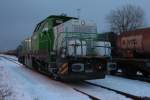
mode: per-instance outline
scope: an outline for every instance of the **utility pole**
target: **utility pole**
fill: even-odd
[[[77,18],[80,19],[80,17],[81,9],[79,7],[77,10]]]

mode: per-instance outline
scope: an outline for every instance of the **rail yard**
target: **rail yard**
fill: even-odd
[[[34,70],[31,70],[17,61],[17,58],[13,56],[1,55],[0,56],[0,70],[4,73],[1,73],[3,77],[1,78],[5,79],[2,84],[7,84],[8,87],[13,91],[12,95],[7,97],[6,99],[17,100],[32,100],[36,99],[41,100],[49,100],[50,98],[54,100],[81,100],[117,100],[115,99],[122,100],[149,100],[149,95],[150,85],[148,82],[144,82],[139,80],[135,80],[123,78],[115,76],[107,75],[105,79],[88,80],[80,82],[66,82],[56,81],[52,79],[48,76],[41,74]]]
[[[0,0],[0,76],[0,100],[150,100],[150,10],[150,0]]]
[[[150,36],[146,33],[150,33],[150,28],[143,28],[129,31],[119,34],[112,32],[99,33],[97,30],[97,26],[95,22],[82,20],[78,18],[65,15],[51,15],[46,18],[42,21],[37,24],[31,36],[23,40],[20,44],[15,50],[11,50],[0,54],[0,72],[2,82],[1,86],[5,85],[7,90],[1,89],[4,93],[3,96],[7,98],[5,99],[20,100],[86,100],[150,100],[150,58]]]

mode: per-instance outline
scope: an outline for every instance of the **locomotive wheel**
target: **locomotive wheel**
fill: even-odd
[[[123,69],[122,67],[122,73],[126,76],[132,76],[136,75],[137,71],[138,70],[134,69],[128,67],[124,67]]]
[[[25,65],[25,57],[23,55],[22,60],[23,65]]]
[[[116,74],[118,70],[111,70],[110,73],[111,75],[115,75]]]
[[[53,74],[52,76],[54,80],[58,81],[62,79],[56,74]]]
[[[144,77],[148,77],[150,75],[148,74],[149,73],[143,72],[142,73]]]
[[[111,75],[115,75],[118,71],[118,66],[116,66],[116,69],[112,70],[111,69],[108,73]]]
[[[33,65],[32,66],[34,70],[38,71],[39,69],[37,64],[35,60],[36,59],[31,60],[34,61],[32,63]]]

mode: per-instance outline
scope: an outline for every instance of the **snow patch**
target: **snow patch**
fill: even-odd
[[[104,86],[114,89],[128,93],[138,96],[139,96],[146,97],[144,96],[150,97],[150,91],[149,93],[150,89],[150,83],[140,81],[136,80],[127,79],[115,76],[107,75],[105,79],[90,80],[87,82],[90,82]]]

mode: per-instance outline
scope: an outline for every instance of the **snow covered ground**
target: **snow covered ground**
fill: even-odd
[[[132,80],[119,77],[107,75],[105,79],[90,80],[87,82],[89,82],[101,85],[106,86],[110,88],[125,92],[125,93],[129,93],[137,96],[145,97],[147,97],[145,96],[150,97],[150,83],[140,81],[136,80]]]
[[[124,96],[108,90],[98,87],[89,85],[82,83],[64,83],[50,79],[49,77],[38,73],[31,70],[20,64],[17,64],[2,57],[0,57],[0,73],[3,77],[1,81],[0,79],[0,84],[7,84],[9,88],[10,88],[12,92],[12,96],[7,97],[7,100],[89,100],[91,99],[87,96],[81,93],[74,90],[74,88],[96,97],[102,100],[126,100],[130,99]],[[150,93],[148,93],[150,90],[150,84],[138,81],[125,79],[117,77],[107,76],[106,79],[98,80],[90,80],[90,82],[94,82],[94,83],[98,84],[122,91],[128,92],[136,95],[145,96],[150,96]],[[12,56],[5,56],[7,57],[11,57],[11,59],[17,60],[17,58]]]
[[[78,83],[74,84],[69,84],[70,86],[80,90],[84,92],[92,95],[96,97],[101,99],[102,100],[130,100],[130,99],[123,96],[112,91],[109,91],[100,87],[94,86],[89,85],[84,83],[80,84],[82,83],[76,84]]]
[[[9,84],[7,85],[11,88],[13,95],[6,99],[11,100],[89,100],[89,97],[77,92],[72,88],[71,87],[59,82],[55,81],[52,80],[47,77],[23,67],[23,66],[16,65],[16,64],[7,60],[3,58],[0,58],[0,73],[4,74],[3,75],[3,84]]]
[[[15,56],[9,55],[0,54],[0,56],[2,56],[13,59],[13,60],[17,61],[19,59]]]

